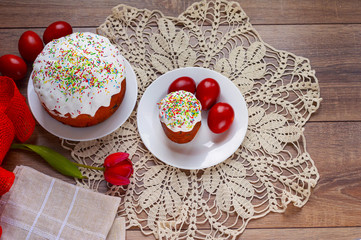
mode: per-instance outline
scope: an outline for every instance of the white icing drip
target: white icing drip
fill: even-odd
[[[194,127],[196,124],[197,123],[201,121],[201,114],[199,114],[195,119],[193,123],[192,122],[192,127],[188,127],[184,125],[175,127],[169,124],[174,121],[172,120],[167,119],[163,118],[160,118],[160,121],[165,123],[168,128],[174,132],[180,132],[180,131],[184,132],[188,132],[192,131]],[[178,118],[179,120],[179,116],[175,118]]]
[[[167,95],[159,104],[159,115],[160,121],[164,123],[171,131],[176,132],[188,132],[192,131],[192,130],[197,123],[201,121],[201,105],[199,101],[192,93],[184,91],[176,91],[178,92],[173,92]],[[189,101],[185,106],[186,107],[188,103],[190,103],[197,108],[198,111],[192,119],[185,118],[183,114],[177,114],[170,118],[166,117],[167,113],[167,111],[163,109],[167,109],[170,107],[169,104],[168,100],[171,95],[177,95],[182,94],[185,98],[189,99]],[[173,123],[178,121],[182,123],[183,124],[173,124]]]
[[[64,117],[68,113],[74,118],[81,114],[86,114],[94,116],[97,110],[102,106],[107,107],[110,105],[111,97],[121,91],[121,84],[125,77],[124,59],[120,54],[118,49],[110,43],[107,38],[91,33],[74,33],[65,37],[53,41],[47,44],[34,63],[32,76],[35,90],[39,98],[51,112],[59,116]],[[77,84],[76,89],[71,86],[67,87],[67,83],[73,82]]]

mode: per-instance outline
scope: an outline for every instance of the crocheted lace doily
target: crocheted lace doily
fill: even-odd
[[[228,159],[222,163],[204,170],[185,171],[165,164],[155,158],[143,145],[137,129],[136,115],[137,105],[127,121],[116,131],[102,139],[86,142],[61,141],[64,147],[70,149],[75,161],[100,166],[108,154],[115,152],[124,151],[129,153],[134,164],[135,173],[127,187],[109,186],[108,194],[122,197],[119,214],[127,218],[127,228],[134,227],[140,228],[144,234],[152,234],[159,239],[231,239],[242,233],[250,220],[262,217],[271,212],[283,212],[291,201],[296,207],[303,207],[320,177],[313,161],[307,151],[303,128],[310,115],[318,109],[321,100],[318,82],[308,60],[285,51],[276,50],[263,41],[250,23],[248,17],[237,3],[221,0],[196,2],[177,17],[167,17],[160,12],[120,5],[112,9],[112,13],[98,29],[98,33],[107,37],[118,46],[124,57],[130,62],[136,73],[138,82],[138,103],[146,88],[159,76],[176,68],[191,66],[197,66],[216,70],[229,78],[240,89],[248,105],[249,117],[249,125],[245,139],[240,148]],[[102,172],[81,169],[90,180],[78,181],[79,185],[97,190],[104,181]]]

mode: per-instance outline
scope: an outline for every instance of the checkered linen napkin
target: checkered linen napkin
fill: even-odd
[[[124,240],[125,236],[124,219],[119,218],[115,218],[120,201],[120,198],[108,196],[79,187],[48,176],[28,167],[20,166],[13,170],[16,176],[14,184],[10,191],[3,196],[0,201],[0,224],[3,229],[2,240],[41,239],[50,239],[79,240],[83,239],[90,240],[98,240],[102,239],[113,240]]]

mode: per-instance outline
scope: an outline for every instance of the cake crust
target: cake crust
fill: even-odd
[[[192,130],[188,132],[178,131],[179,132],[174,132],[167,127],[165,123],[161,122],[162,126],[163,129],[167,137],[172,141],[180,144],[187,143],[193,140],[196,135],[198,131],[201,126],[201,122],[196,123],[196,124]]]

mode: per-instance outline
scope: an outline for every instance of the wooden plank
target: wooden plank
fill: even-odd
[[[158,1],[148,0],[125,0],[119,1],[115,0],[101,1],[91,0],[93,1],[83,0],[76,1],[68,0],[59,1],[49,0],[41,0],[37,1],[27,0],[18,1],[2,0],[0,4],[2,11],[0,18],[0,28],[21,27],[45,27],[54,21],[65,20],[74,26],[97,26],[101,24],[107,16],[111,14],[111,9],[121,3],[141,9],[145,8],[151,10],[160,10],[167,16],[177,16],[198,0],[184,0],[162,1],[161,5]],[[296,24],[341,23],[361,23],[361,2],[357,0],[350,0],[346,1],[336,0],[321,0],[317,1],[311,0],[305,0],[301,1],[295,0],[290,1],[274,0],[237,0],[246,13],[250,18],[252,24]]]
[[[0,18],[0,28],[5,27],[45,27],[54,21],[63,20],[67,21],[73,26],[97,26],[104,22],[107,16],[111,14],[111,9],[116,6],[122,3],[134,7],[142,9],[145,8],[152,10],[156,10],[160,8],[167,15],[175,16],[184,11],[191,2],[175,1],[167,2],[163,4],[159,4],[157,1],[145,0],[127,0],[119,1],[115,0],[103,1],[92,1],[84,0],[74,1],[70,0],[58,1],[50,1],[46,0],[34,1],[29,0],[17,1],[6,0],[0,2],[0,8],[3,10]]]
[[[277,49],[291,52],[299,56],[309,58],[312,68],[316,70],[316,76],[323,75],[319,78],[320,82],[335,83],[342,83],[359,82],[360,69],[359,64],[361,61],[361,42],[358,40],[361,39],[361,25],[357,24],[355,25],[295,25],[283,26],[279,25],[265,26],[255,26],[255,27],[263,41]]]
[[[360,239],[361,233],[361,227],[353,227],[349,228],[306,228],[284,229],[247,229],[236,239],[243,240],[255,239],[260,240],[269,240],[273,239],[282,240],[305,240],[303,239],[312,240],[326,239],[331,240],[341,240]],[[143,235],[141,231],[127,230],[126,235],[127,239],[136,240],[154,240],[153,235],[147,236]]]
[[[29,29],[23,28],[19,28],[21,29],[0,29],[0,56],[7,54],[14,54],[20,56],[20,54],[18,50],[18,41],[21,35],[26,31],[30,30],[36,32],[40,37],[42,40],[45,29],[46,28],[33,28]],[[96,28],[92,27],[93,28],[74,28],[73,31],[76,32],[76,31],[83,32],[91,32],[95,33],[96,32]]]
[[[357,78],[360,82],[343,83],[345,82],[335,83],[321,82],[325,80],[322,74],[316,74],[320,79],[320,86],[321,96],[323,100],[318,111],[310,118],[310,121],[340,121],[342,118],[342,121],[361,121],[361,103],[361,84],[360,77],[355,77],[355,81]],[[335,73],[335,77],[340,77],[338,73]]]
[[[356,0],[357,1],[326,0],[305,0],[301,1],[295,0],[288,1],[278,0],[273,0],[269,1],[265,0],[244,0],[246,1],[239,0],[240,3],[244,10],[250,18],[252,24],[314,24],[337,23],[359,23],[361,19],[361,2]]]
[[[291,239],[294,240],[301,240],[305,239],[312,240],[326,239],[331,240],[342,240],[359,239],[361,235],[361,227],[356,227],[354,228],[307,228],[285,229],[246,229],[239,239],[243,239],[245,240],[250,239],[265,240],[274,239],[283,240],[287,240]]]
[[[300,209],[290,205],[284,214],[270,214],[263,218],[249,222],[249,228],[259,228],[267,226],[271,228],[282,227],[325,227],[360,226],[361,220],[361,210],[359,207],[361,203],[361,177],[360,173],[361,169],[360,160],[361,150],[359,146],[361,145],[361,122],[325,123],[314,122],[306,124],[305,134],[306,138],[307,148],[320,174],[320,179],[310,198],[308,203]]]
[[[311,119],[311,121],[337,121],[341,120],[348,121],[357,121],[361,120],[361,105],[359,104],[361,95],[361,84],[360,80],[361,72],[360,64],[361,60],[361,29],[361,25],[313,25],[309,26],[299,25],[281,26],[277,24],[272,26],[255,26],[261,37],[265,42],[277,49],[291,52],[299,56],[302,56],[310,59],[311,66],[316,72],[316,76],[319,81],[323,101],[319,110]]]

